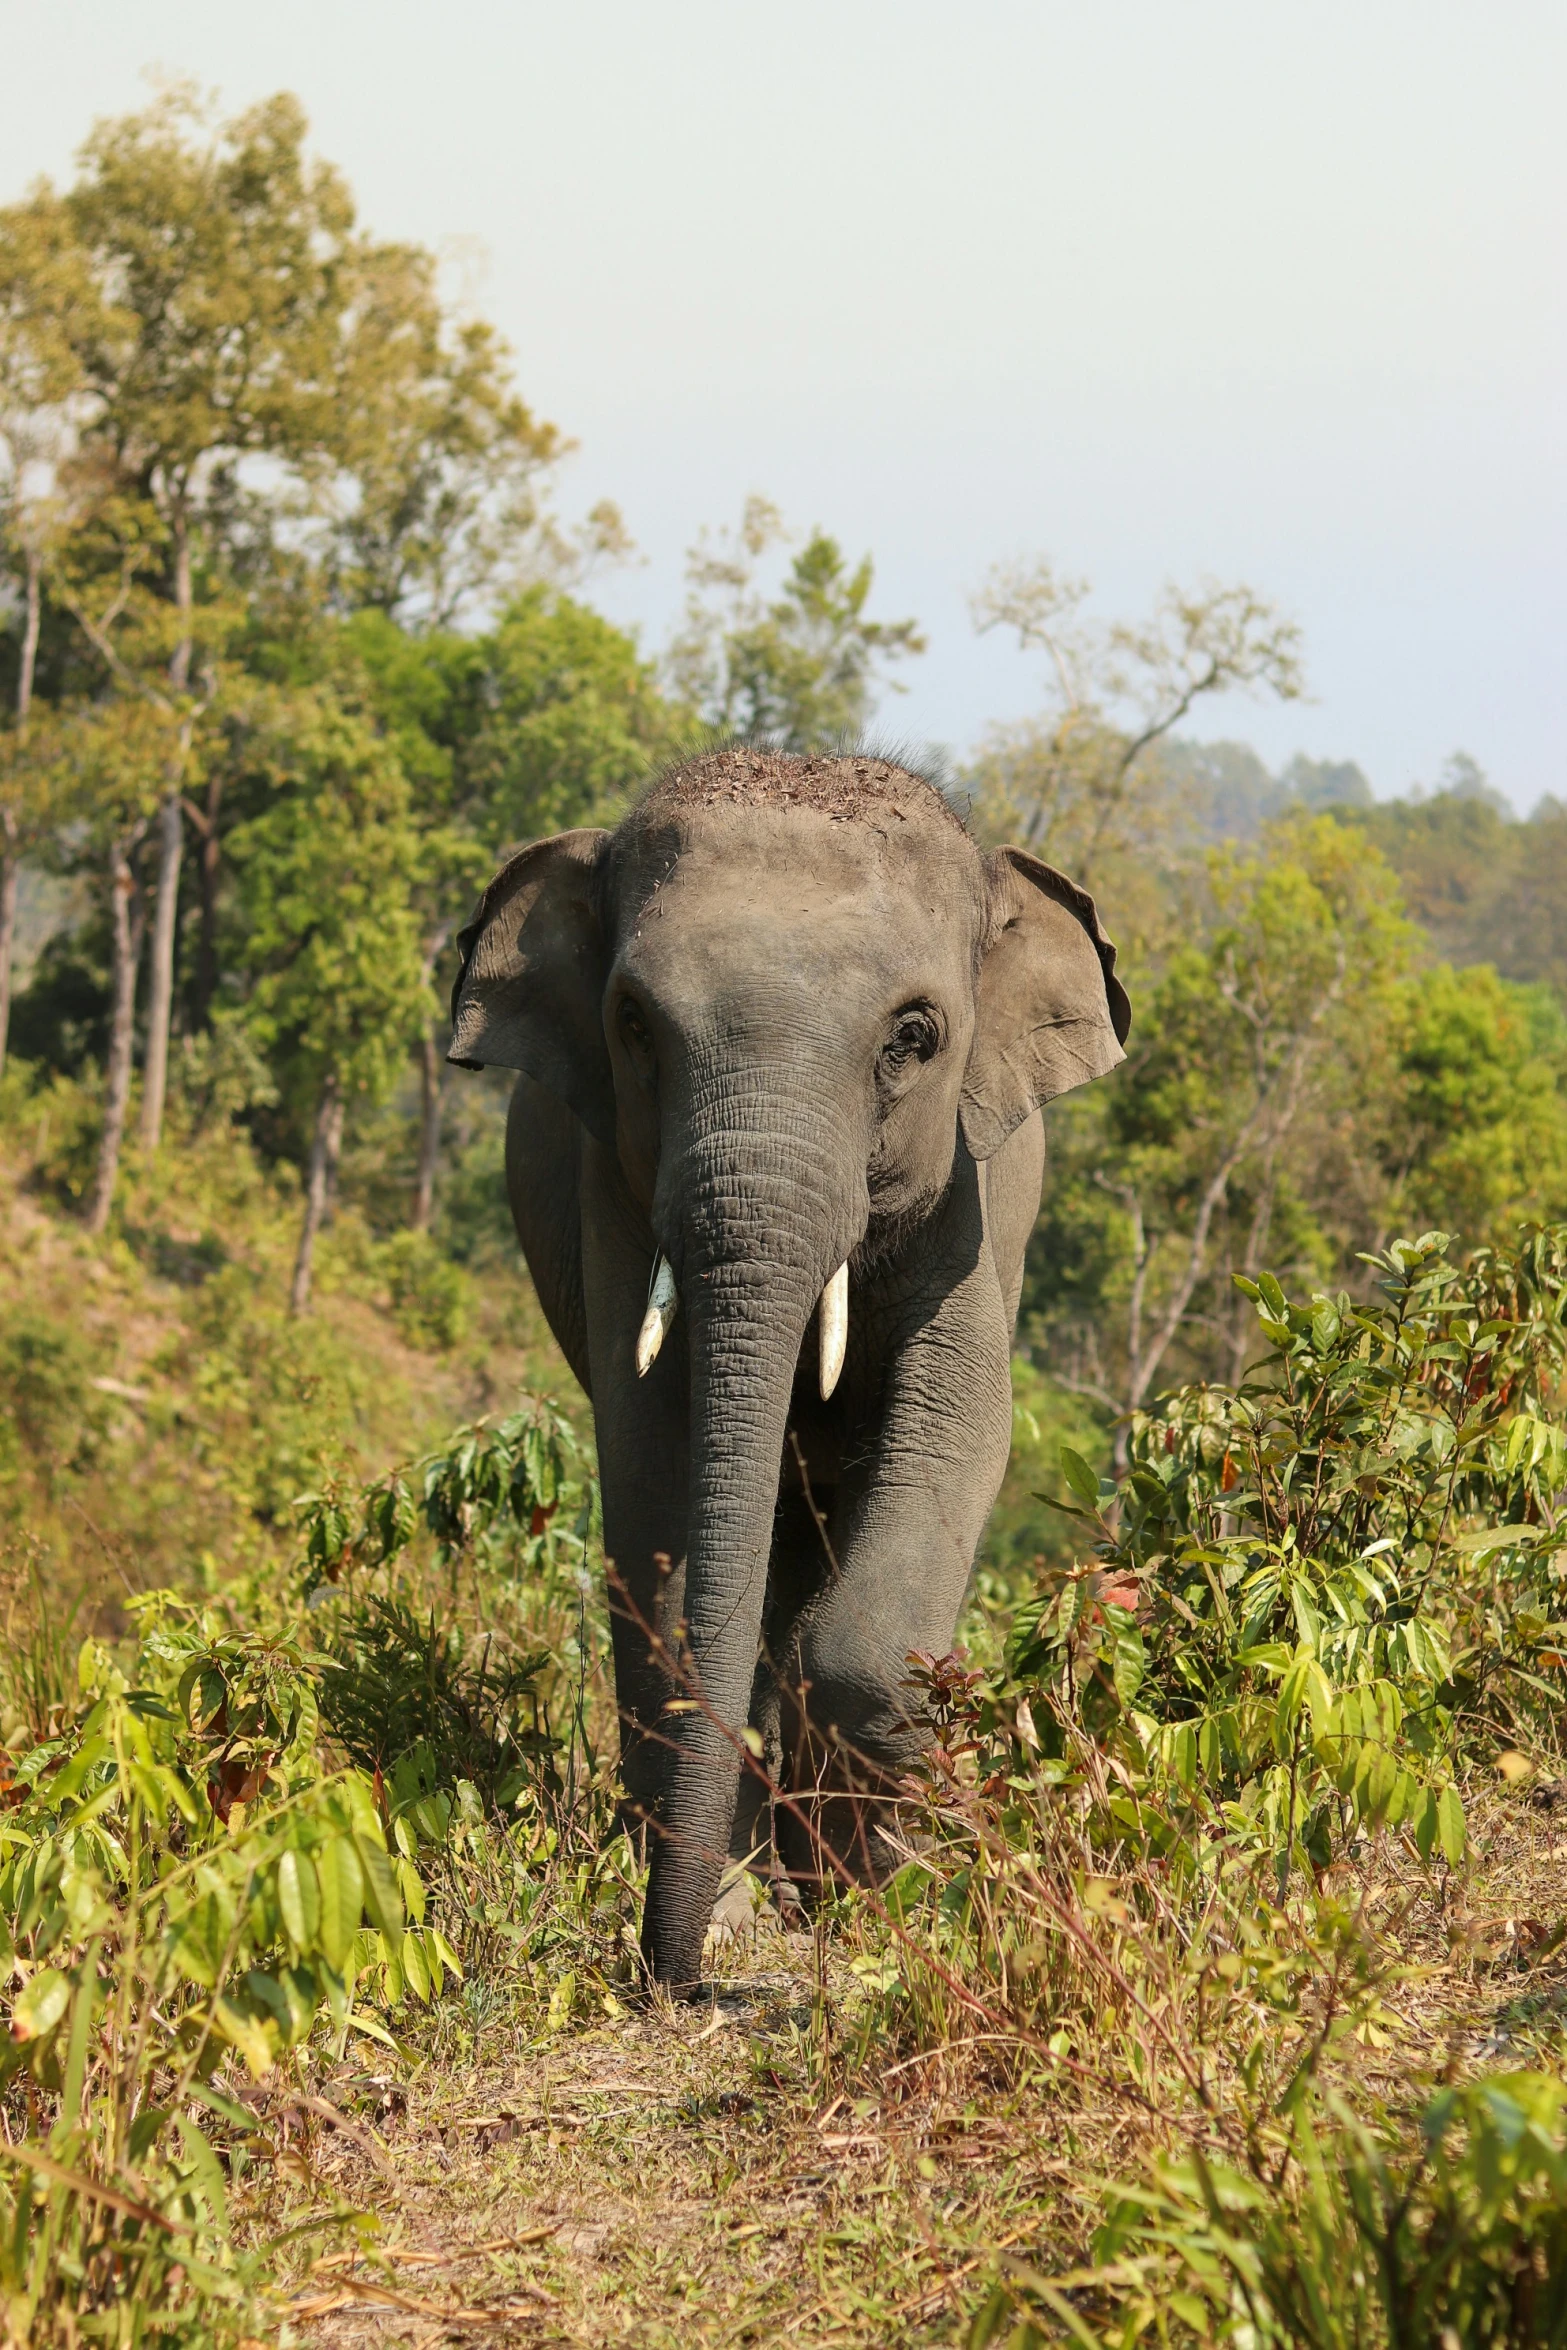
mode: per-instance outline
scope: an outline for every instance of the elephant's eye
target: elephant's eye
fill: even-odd
[[[895,1078],[933,1057],[941,1044],[941,1028],[935,1013],[927,1005],[908,1006],[896,1016],[881,1055],[881,1067],[884,1074]]]
[[[617,1014],[618,1023],[623,1037],[635,1050],[645,1053],[651,1049],[652,1037],[646,1021],[633,999],[626,997],[621,1000]]]

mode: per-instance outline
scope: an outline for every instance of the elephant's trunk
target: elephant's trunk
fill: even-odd
[[[687,1682],[666,1725],[670,1742],[642,1943],[655,1979],[680,1992],[699,1982],[702,1947],[724,1862],[737,1795],[793,1379],[805,1331],[823,1287],[864,1229],[865,1203],[844,1180],[843,1131],[833,1129],[827,1101],[804,1090],[797,1069],[781,1101],[777,1072],[751,1068],[739,1100],[728,1086],[718,1115],[693,1121],[685,1150],[661,1174],[671,1192],[669,1226],[678,1218],[680,1311],[688,1319],[692,1457],[685,1596]]]

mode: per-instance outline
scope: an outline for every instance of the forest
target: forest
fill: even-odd
[[[15,2344],[505,2339],[1466,2345],[1567,2342],[1563,1697],[1567,1559],[1567,799],[1518,815],[1461,749],[1431,785],[1379,801],[1352,759],[1267,765],[1242,741],[1245,699],[1302,700],[1310,647],[1255,587],[1200,580],[1119,621],[1043,554],[976,584],[972,617],[1034,665],[1038,711],[926,764],[980,841],[1026,846],[1095,892],[1135,1005],[1125,1066],[1055,1106],[1014,1356],[1015,1446],[955,1655],[910,1660],[934,1729],[918,1850],[882,1893],[847,1890],[801,1935],[762,1915],[695,2017],[649,1999],[635,1965],[639,1861],[619,1833],[589,1415],[527,1285],[504,1200],[505,1081],[445,1066],[455,933],[508,850],[562,828],[612,822],[670,758],[734,736],[805,750],[896,737],[898,684],[926,648],[918,617],[881,618],[872,556],[756,497],[694,535],[679,626],[649,647],[597,608],[598,584],[636,551],[613,505],[564,518],[568,435],[529,407],[501,337],[450,299],[432,253],[375,240],[290,96],[222,121],[180,88],[91,132],[68,187],[40,184],[0,212],[0,1571],[1,2317]]]

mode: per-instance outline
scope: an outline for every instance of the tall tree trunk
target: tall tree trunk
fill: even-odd
[[[7,1046],[19,883],[18,828],[13,810],[0,807],[0,1075],[4,1069]]]
[[[160,1144],[166,1088],[169,1037],[172,1009],[178,891],[183,845],[182,785],[192,737],[189,714],[181,717],[176,755],[159,815],[159,857],[153,935],[140,1138],[144,1151],[155,1152]],[[188,689],[193,643],[193,595],[189,525],[182,511],[174,520],[174,586],[180,632],[169,664],[170,684],[181,697]]]
[[[315,1122],[309,1163],[304,1216],[291,1286],[290,1309],[296,1317],[309,1310],[314,1246],[327,1205],[330,1178],[340,1149],[343,1120],[343,1104],[338,1074],[331,1070],[324,1079]]]
[[[427,1231],[432,1218],[434,1185],[440,1150],[442,1109],[441,1054],[436,1028],[428,1026],[421,1039],[422,1108],[416,1182],[411,1219],[412,1230]]]
[[[14,808],[0,808],[0,1073],[4,1068],[7,1049],[19,884],[20,828]],[[18,755],[25,751],[41,626],[41,553],[31,545],[26,549],[25,614],[16,693],[16,748]]]
[[[172,1006],[178,888],[183,846],[183,815],[178,787],[166,794],[158,813],[159,856],[152,944],[146,1049],[140,1122],[140,1142],[145,1152],[156,1152],[160,1143],[165,1101]],[[188,728],[182,728],[182,742],[188,739]]]
[[[205,803],[198,820],[199,848],[200,929],[196,973],[194,1019],[198,1029],[209,1027],[218,984],[218,895],[222,850],[219,823],[224,780],[215,763],[208,776]]]
[[[425,1030],[420,1046],[422,1091],[420,1142],[411,1224],[413,1230],[428,1230],[433,1210],[433,1192],[440,1151],[442,1108],[442,1061],[439,1023],[430,1023]],[[423,978],[427,986],[432,982],[439,959],[450,937],[453,925],[450,920],[439,923],[424,943]]]
[[[89,1232],[100,1234],[106,1229],[115,1191],[131,1082],[136,978],[146,915],[132,860],[145,827],[138,825],[132,834],[117,839],[111,851],[110,878],[113,960],[111,1028],[106,1072],[104,1119],[87,1221]]]

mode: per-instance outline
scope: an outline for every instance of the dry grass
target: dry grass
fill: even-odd
[[[853,1921],[828,1933],[786,1933],[765,1919],[752,1942],[731,1949],[712,2001],[684,2009],[653,2000],[549,2036],[526,2039],[506,2012],[478,2026],[471,2049],[453,2050],[441,2018],[431,2018],[410,2063],[340,2070],[320,2079],[321,2107],[296,2116],[291,2163],[307,2163],[314,2185],[373,2217],[359,2252],[336,2254],[294,2285],[293,2320],[320,2349],[480,2338],[499,2343],[697,2345],[960,2342],[992,2279],[1015,2259],[1049,2275],[1083,2262],[1105,2178],[1137,2172],[1151,2152],[1206,2129],[1170,2081],[1163,2123],[1130,2077],[1032,2068],[978,2035],[898,2061],[883,2052],[857,2063],[868,1996],[851,1963],[865,1942]],[[1548,1789],[1475,1795],[1472,1866],[1449,1886],[1419,1891],[1388,1856],[1358,1872],[1354,1893],[1369,1921],[1381,1916],[1386,1989],[1332,2068],[1357,2103],[1408,2113],[1437,2081],[1480,2068],[1560,2064],[1567,2044],[1567,1957],[1550,1940],[1567,1922],[1567,1802]],[[257,2229],[284,2216],[281,2178],[247,2215]],[[471,2018],[485,1997],[469,1993],[450,2013]]]

